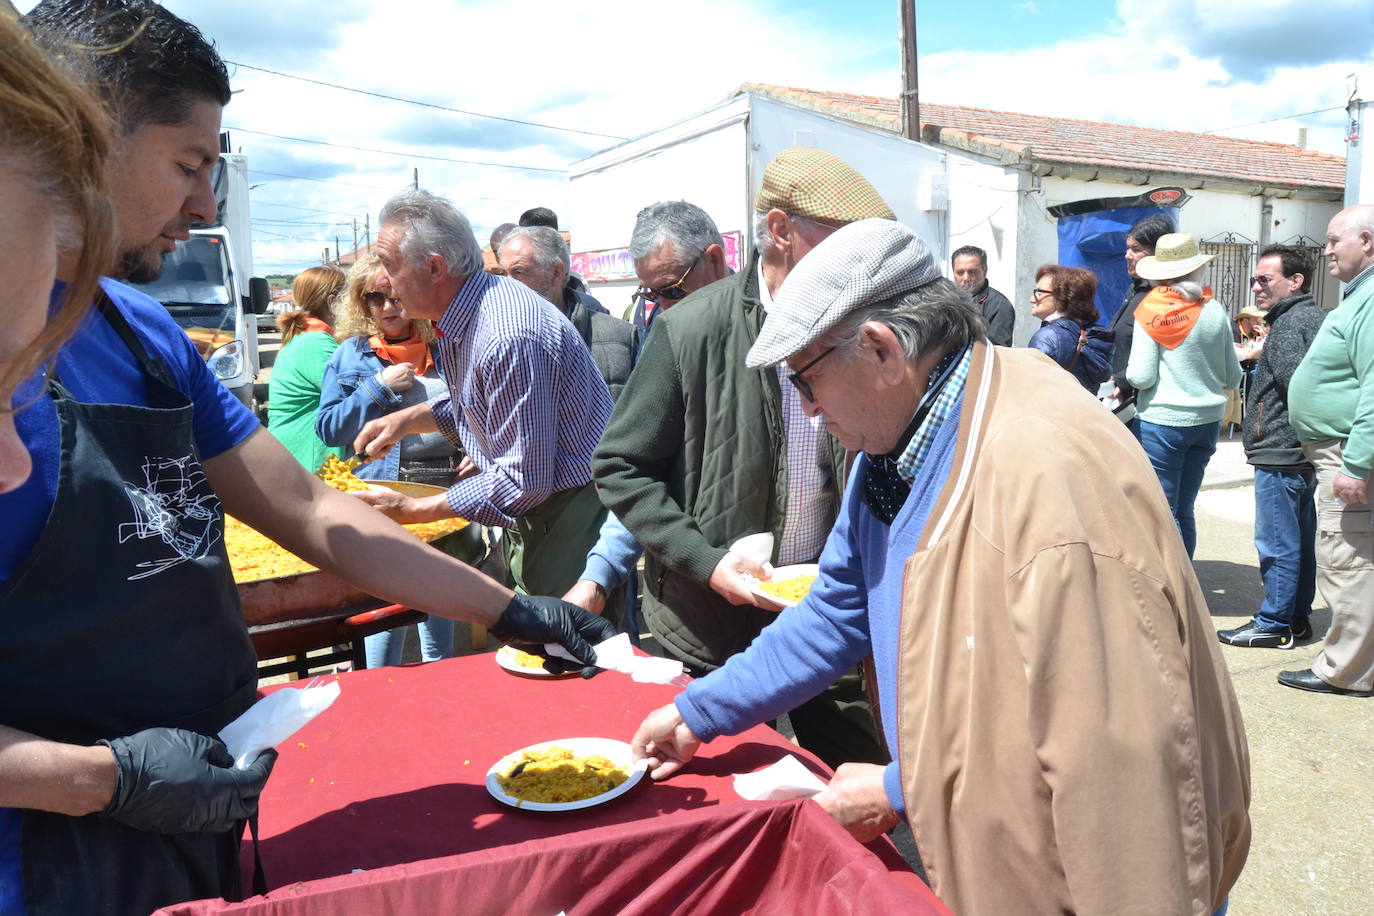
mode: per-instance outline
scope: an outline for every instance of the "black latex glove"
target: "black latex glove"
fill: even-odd
[[[617,631],[608,621],[572,604],[553,597],[524,595],[516,593],[489,632],[499,639],[524,651],[548,658],[542,646],[547,643],[560,644],[582,664],[584,677],[590,677],[601,670],[594,667],[595,659],[592,646],[615,636]],[[577,667],[566,660],[548,659],[545,664],[546,669],[557,673]]]
[[[111,749],[118,766],[118,779],[113,798],[102,814],[140,830],[166,834],[227,831],[256,812],[258,797],[278,756],[274,750],[266,750],[244,770],[233,769],[233,758],[220,740],[182,729],[150,728],[130,736],[97,742]]]

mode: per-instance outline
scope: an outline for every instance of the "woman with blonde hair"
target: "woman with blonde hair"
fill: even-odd
[[[314,472],[331,455],[342,456],[342,449],[328,447],[314,431],[325,368],[337,346],[333,333],[333,306],[346,281],[346,275],[336,267],[321,266],[308,269],[297,276],[292,287],[295,309],[278,317],[277,323],[282,332],[282,345],[274,363],[269,384],[268,429],[304,467]]]
[[[107,118],[96,100],[57,70],[13,17],[0,11],[0,202],[0,247],[8,253],[8,277],[0,296],[7,333],[0,338],[0,493],[17,488],[30,474],[30,459],[16,432],[14,415],[44,393],[43,381],[34,375],[80,321],[97,288],[99,276],[113,262],[118,242],[111,205],[100,189],[111,136]],[[64,256],[76,258],[68,283],[56,293],[61,303],[49,318],[58,260]]]
[[[325,370],[315,430],[322,442],[347,449],[367,422],[392,412],[448,393],[448,388],[440,371],[432,323],[404,316],[397,301],[375,285],[381,262],[373,253],[360,258],[350,271],[335,336],[339,343]],[[388,454],[359,468],[356,475],[367,480],[403,481],[449,487],[458,471],[458,450],[439,432],[406,435]],[[453,620],[433,616],[418,626],[422,661],[428,662],[453,657]],[[365,637],[365,652],[369,669],[402,662],[408,626]],[[475,525],[439,540],[434,546],[470,563],[480,558],[480,533]]]

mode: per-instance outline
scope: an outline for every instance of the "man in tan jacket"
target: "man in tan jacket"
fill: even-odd
[[[651,760],[653,778],[665,778],[686,764],[702,741],[748,728],[811,695],[870,653],[882,723],[894,764],[844,764],[816,800],[859,840],[870,840],[906,816],[934,891],[960,916],[1042,913],[1214,914],[1223,904],[1244,863],[1250,842],[1248,753],[1237,703],[1210,627],[1208,611],[1156,477],[1128,431],[1064,372],[1025,352],[987,347],[982,325],[912,231],[891,221],[866,220],[838,230],[790,275],[746,360],[751,367],[787,361],[791,382],[847,448],[861,450],[811,592],[741,654],[646,719],[633,739],[636,753]]]

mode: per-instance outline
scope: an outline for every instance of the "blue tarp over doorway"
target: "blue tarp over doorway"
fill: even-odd
[[[1178,188],[1158,188],[1134,198],[1107,198],[1069,203],[1050,208],[1049,213],[1058,218],[1058,263],[1065,266],[1080,267],[1093,271],[1098,280],[1095,302],[1098,308],[1100,324],[1109,324],[1124,302],[1130,283],[1124,260],[1127,233],[1134,224],[1150,216],[1163,215],[1175,225],[1179,223],[1176,209],[1190,198]]]

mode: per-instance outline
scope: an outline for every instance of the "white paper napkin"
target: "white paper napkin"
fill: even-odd
[[[729,550],[747,557],[762,566],[766,573],[771,575],[773,567],[770,562],[774,544],[774,536],[769,532],[747,535],[730,545]]]
[[[683,674],[684,667],[681,662],[665,658],[636,656],[627,633],[622,633],[593,647],[597,666],[629,675],[636,682],[645,683],[668,684]],[[544,648],[548,655],[572,661],[578,661],[559,644],[546,644]]]
[[[234,766],[242,770],[265,749],[274,747],[283,742],[332,704],[340,694],[340,685],[337,680],[318,687],[302,689],[282,689],[274,692],[256,703],[222,730],[219,736],[235,759]]]
[[[774,764],[754,773],[736,774],[733,778],[734,789],[742,799],[754,801],[766,801],[813,796],[826,788],[825,783],[803,765],[799,759],[789,754]]]

